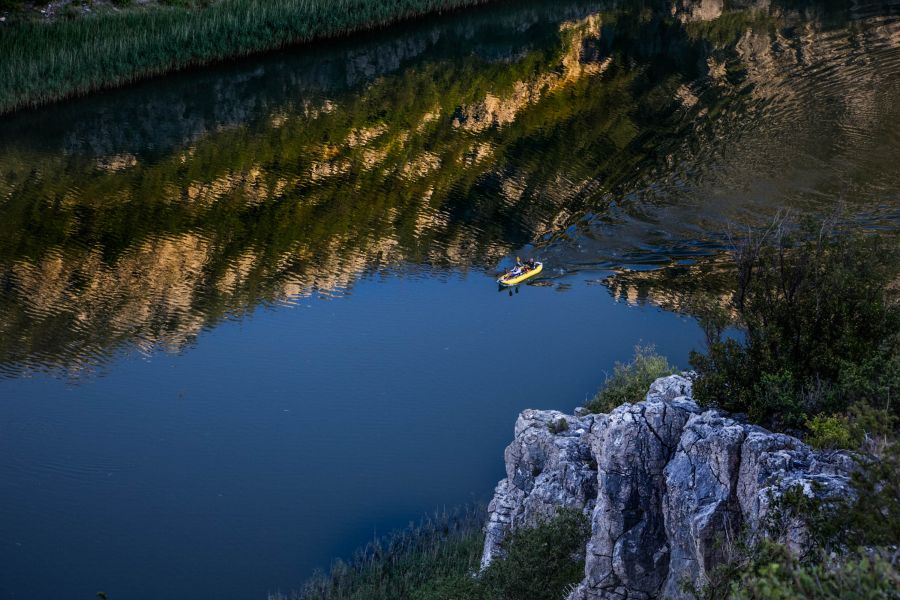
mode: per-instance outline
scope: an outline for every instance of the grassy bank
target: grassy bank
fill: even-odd
[[[439,514],[382,541],[374,542],[358,552],[351,562],[337,562],[329,573],[318,574],[309,580],[302,589],[289,594],[271,593],[268,600],[484,600],[557,600],[564,597],[568,589],[583,577],[585,545],[590,531],[588,518],[578,511],[562,509],[556,517],[533,528],[517,530],[503,542],[505,556],[496,560],[477,576],[484,539],[482,528],[487,517],[483,506],[448,514]]]
[[[484,3],[489,0],[220,0],[206,6],[194,5],[139,7],[47,21],[23,19],[0,25],[0,114],[127,83],[142,78],[223,59],[382,26],[404,19]]]
[[[445,578],[458,576],[478,569],[484,540],[482,528],[486,518],[485,506],[481,505],[451,512],[438,513],[413,526],[371,543],[359,550],[349,562],[337,561],[328,573],[318,573],[306,582],[302,589],[287,593],[271,593],[268,600],[364,600],[372,598],[410,598]]]

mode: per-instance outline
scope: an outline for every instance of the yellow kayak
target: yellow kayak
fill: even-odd
[[[508,273],[496,281],[502,285],[511,286],[516,285],[538,274],[542,271],[543,264],[540,262],[536,262],[534,268],[526,272],[515,275]]]

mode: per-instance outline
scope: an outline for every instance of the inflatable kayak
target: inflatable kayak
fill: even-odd
[[[504,275],[504,276],[497,280],[499,284],[509,286],[517,285],[538,274],[542,271],[543,264],[540,262],[536,262],[534,268],[525,272],[515,273],[511,272]]]

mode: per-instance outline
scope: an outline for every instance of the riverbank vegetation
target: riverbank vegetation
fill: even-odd
[[[900,537],[900,445],[897,441],[898,408],[895,396],[900,388],[900,304],[898,300],[900,257],[895,233],[863,234],[829,223],[798,226],[778,217],[767,230],[737,245],[734,255],[734,291],[731,304],[742,336],[732,337],[714,336],[705,353],[693,352],[690,362],[697,372],[694,394],[699,403],[746,415],[756,423],[803,437],[809,444],[825,449],[850,449],[859,465],[852,482],[857,495],[826,503],[809,498],[802,489],[775,500],[772,531],[783,531],[800,517],[809,527],[806,556],[798,557],[781,545],[765,540],[744,539],[728,542],[727,560],[696,593],[700,599],[718,599],[893,598],[900,582],[895,545]]]
[[[126,83],[151,76],[224,59],[379,27],[408,18],[482,3],[487,0],[395,0],[389,1],[349,0],[220,0],[201,2],[169,2],[152,5],[138,5],[122,0],[117,9],[85,13],[69,11],[56,19],[9,18],[0,25],[0,114]],[[5,0],[8,10],[14,4]]]
[[[894,398],[900,388],[900,307],[897,282],[900,275],[900,255],[895,235],[861,235],[827,223],[814,227],[793,227],[778,218],[766,232],[748,238],[735,251],[735,290],[732,302],[743,338],[716,336],[704,354],[694,352],[690,362],[698,374],[694,394],[699,403],[749,415],[750,419],[774,430],[809,433],[812,442],[820,446],[856,447],[869,435],[890,430],[900,415],[900,405]]]
[[[858,464],[852,483],[857,495],[827,502],[815,500],[799,489],[773,501],[770,538],[762,539],[744,534],[721,540],[724,562],[712,572],[705,586],[687,590],[700,600],[799,600],[811,597],[826,599],[886,599],[895,597],[900,581],[896,544],[900,537],[900,446],[897,435],[899,410],[895,396],[900,388],[900,250],[894,233],[866,234],[829,222],[799,224],[779,215],[765,231],[749,233],[735,248],[731,268],[716,267],[717,278],[727,278],[731,301],[725,305],[715,301],[696,304],[708,338],[707,351],[692,353],[690,362],[695,371],[694,396],[701,405],[739,413],[768,428],[797,435],[813,446],[824,450],[849,449]],[[594,412],[609,412],[617,403],[640,401],[654,375],[662,376],[672,370],[664,358],[639,347],[632,363],[617,366],[614,374],[587,407]],[[808,524],[805,556],[798,556],[772,540],[799,520]]]
[[[607,413],[623,403],[636,403],[644,399],[651,384],[658,378],[673,374],[678,370],[663,356],[656,353],[654,346],[636,346],[632,361],[628,363],[616,363],[612,375],[607,377],[603,386],[585,406],[588,411],[594,413]]]
[[[590,532],[589,519],[579,511],[563,510],[555,517],[533,528],[515,531],[503,544],[505,557],[495,561],[477,576],[484,539],[482,528],[486,514],[482,507],[457,513],[440,514],[383,541],[374,542],[358,553],[350,563],[337,562],[329,573],[316,574],[301,590],[290,595],[271,593],[268,600],[369,600],[373,598],[423,600],[487,600],[498,598],[513,600],[558,600],[570,586],[582,579],[584,566],[584,549]]]
[[[887,600],[895,598],[900,582],[897,544],[900,534],[900,449],[895,436],[883,438],[877,446],[870,445],[856,455],[861,465],[852,478],[856,496],[825,502],[811,498],[799,487],[782,497],[775,499],[769,526],[772,532],[770,539],[751,538],[745,533],[732,540],[721,539],[726,560],[711,572],[706,585],[692,591],[699,600],[772,600],[802,600],[809,598],[828,600]],[[783,545],[771,541],[787,528],[796,527],[798,517],[806,524],[805,541],[806,553],[800,557]]]
[[[428,517],[418,524],[379,540],[375,540],[361,550],[348,562],[337,561],[329,572],[315,574],[300,590],[288,595],[280,593],[269,594],[270,600],[367,600],[373,598],[413,598],[435,582],[477,569],[480,560],[484,539],[482,529],[486,516],[483,505],[454,512],[445,511]]]
[[[580,511],[572,509],[561,509],[555,517],[532,528],[518,529],[512,532],[502,544],[503,557],[495,560],[476,577],[473,572],[463,573],[435,582],[414,598],[422,600],[557,600],[566,596],[568,591],[584,577],[585,548],[590,535],[590,520]]]

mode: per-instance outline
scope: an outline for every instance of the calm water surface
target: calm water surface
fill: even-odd
[[[102,589],[114,599],[264,598],[268,591],[296,589],[311,572],[373,537],[439,507],[486,499],[502,471],[502,453],[517,413],[528,406],[570,409],[583,402],[636,343],[651,343],[681,366],[704,338],[693,316],[697,302],[723,299],[721,254],[730,236],[787,208],[799,214],[839,214],[868,228],[896,228],[900,218],[900,12],[896,3],[725,3],[709,1],[660,5],[566,0],[506,3],[358,37],[172,76],[0,120],[0,599],[91,598]],[[511,296],[497,291],[493,276],[517,254],[545,260],[545,276]]]

